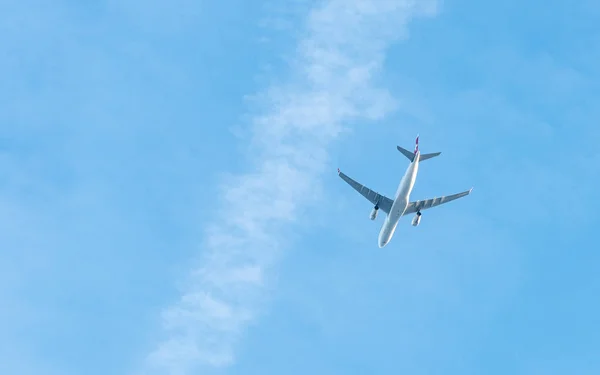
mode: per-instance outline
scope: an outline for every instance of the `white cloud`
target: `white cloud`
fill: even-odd
[[[268,295],[269,274],[286,243],[285,224],[295,220],[301,207],[314,199],[319,188],[319,176],[327,162],[327,145],[344,129],[342,124],[361,119],[377,119],[395,109],[396,104],[387,91],[375,86],[373,78],[382,65],[386,47],[396,39],[405,36],[406,23],[416,15],[431,15],[435,10],[435,3],[430,1],[384,0],[331,0],[323,2],[309,13],[291,67],[289,81],[284,85],[269,88],[256,97],[263,113],[254,118],[251,133],[256,169],[240,176],[232,176],[222,187],[222,198],[215,208],[220,213],[207,230],[198,267],[192,274],[177,302],[165,309],[163,318],[166,338],[148,358],[150,365],[166,373],[184,373],[198,366],[204,365],[220,367],[233,363],[235,345],[247,326],[257,319]]]

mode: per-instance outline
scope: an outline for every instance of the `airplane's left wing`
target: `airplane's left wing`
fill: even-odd
[[[440,205],[454,200],[468,195],[472,192],[472,187],[470,190],[447,196],[443,196],[430,199],[415,201],[409,203],[403,215],[405,215],[417,212],[423,210],[438,206]]]
[[[381,210],[387,214],[390,212],[393,202],[391,199],[372,190],[359,183],[346,175],[338,169],[338,173],[341,178],[373,204],[378,206]]]

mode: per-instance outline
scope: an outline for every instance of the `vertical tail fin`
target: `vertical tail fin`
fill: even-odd
[[[419,150],[418,151],[419,135],[417,135],[415,142],[414,155],[416,155]]]

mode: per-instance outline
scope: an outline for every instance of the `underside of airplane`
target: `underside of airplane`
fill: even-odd
[[[342,172],[338,168],[338,174],[341,178],[370,202],[374,205],[370,215],[370,220],[375,220],[380,209],[386,214],[385,220],[380,233],[379,242],[379,246],[383,247],[391,240],[397,224],[400,218],[414,213],[415,215],[411,223],[414,226],[418,226],[421,221],[422,211],[435,207],[468,195],[472,192],[472,188],[462,192],[450,195],[421,200],[410,201],[410,195],[414,186],[420,162],[433,158],[441,154],[440,152],[424,154],[421,154],[419,150],[419,137],[417,136],[413,153],[397,145],[398,151],[411,161],[399,185],[394,200],[373,190],[358,182]]]

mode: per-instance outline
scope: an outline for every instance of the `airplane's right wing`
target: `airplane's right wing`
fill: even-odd
[[[338,173],[341,178],[373,204],[378,206],[381,210],[387,214],[390,212],[393,202],[391,199],[372,190],[359,183],[346,175],[338,169]]]
[[[405,215],[417,212],[423,210],[438,206],[456,199],[466,196],[470,194],[472,190],[472,187],[470,190],[455,194],[447,196],[437,197],[435,198],[410,202],[403,215]]]

